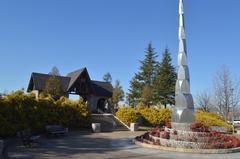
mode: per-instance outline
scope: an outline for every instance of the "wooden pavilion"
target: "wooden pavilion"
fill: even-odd
[[[113,88],[111,84],[112,83],[107,82],[91,80],[87,70],[86,68],[83,68],[70,73],[65,76],[54,76],[60,81],[63,92],[63,96],[65,96],[69,97],[70,94],[77,95],[81,96],[87,103],[89,111],[97,113],[96,112],[100,113],[107,112],[112,112],[109,100],[112,96],[112,92]],[[27,91],[35,93],[37,97],[38,97],[41,92],[45,89],[46,82],[52,75],[40,73],[38,73],[32,72]]]

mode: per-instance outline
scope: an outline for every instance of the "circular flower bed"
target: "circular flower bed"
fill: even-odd
[[[199,123],[194,123],[190,125],[190,131],[178,130],[174,129],[168,124],[167,126],[160,128],[153,128],[144,134],[135,138],[135,141],[146,144],[151,145],[163,147],[168,147],[175,148],[177,151],[177,148],[184,149],[199,149],[197,150],[205,149],[209,150],[214,149],[230,149],[239,148],[240,146],[240,138],[226,133],[222,133],[214,131],[212,131],[207,127],[206,127]]]

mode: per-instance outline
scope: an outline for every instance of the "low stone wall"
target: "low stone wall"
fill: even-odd
[[[178,135],[170,134],[170,140],[184,141],[195,142],[207,142],[209,139],[209,137],[205,137],[194,135],[180,135],[176,134]]]
[[[157,137],[150,135],[148,136],[153,139],[155,142],[158,141],[159,141],[162,146],[170,147],[175,148],[193,149],[198,149],[205,148],[207,144],[203,142],[196,142],[180,141],[168,139],[165,139]]]
[[[210,135],[210,133],[204,132],[195,132],[189,131],[179,130],[169,129],[170,135],[170,139],[175,140],[179,140],[190,141],[194,140],[194,142],[206,142],[208,139]]]
[[[172,122],[171,124],[172,128],[176,130],[180,130],[191,131],[191,127],[190,129],[191,125],[191,123],[178,123]]]
[[[163,146],[147,144],[139,141],[135,139],[132,141],[137,145],[148,148],[152,148],[166,151],[179,152],[189,153],[204,154],[222,154],[231,153],[240,152],[240,148],[223,149],[194,149],[180,148],[176,148]]]

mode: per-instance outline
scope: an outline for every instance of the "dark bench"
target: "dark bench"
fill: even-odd
[[[63,126],[59,125],[47,125],[46,128],[47,135],[56,135],[54,136],[59,135],[66,135],[68,132],[68,128],[64,128]]]
[[[40,138],[40,135],[33,135],[30,129],[26,129],[26,130],[19,131],[17,134],[17,135],[21,140],[24,146],[27,147],[32,147],[33,142],[34,143],[38,143],[38,139]]]

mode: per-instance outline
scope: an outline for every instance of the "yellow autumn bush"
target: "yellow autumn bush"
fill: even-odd
[[[138,112],[133,108],[127,107],[122,107],[121,109],[120,107],[116,113],[117,118],[121,120],[123,122],[128,125],[130,125],[130,123],[135,123],[137,120],[139,116]]]
[[[159,126],[163,125],[166,121],[167,122],[171,121],[171,114],[172,114],[170,109],[164,109],[148,108],[139,108],[138,111],[141,115],[143,119],[143,125],[148,126]]]
[[[17,131],[29,128],[34,131],[44,131],[45,125],[50,124],[60,124],[70,128],[75,128],[90,127],[90,114],[87,109],[87,107],[85,103],[82,99],[78,101],[72,101],[67,98],[63,97],[56,101],[50,97],[46,98],[41,98],[37,100],[33,94],[26,94],[22,91],[17,91],[10,94],[3,98],[0,98],[0,137],[4,137],[11,136],[15,135]]]
[[[147,126],[160,126],[164,124],[165,122],[169,122],[171,119],[171,110],[167,109],[162,109],[148,108],[140,107],[137,109],[132,108],[128,107],[123,107],[125,108],[121,108],[116,112],[116,116],[122,121],[126,124],[128,125],[132,122],[136,122],[141,116],[142,120],[143,118],[142,125]]]
[[[142,125],[147,126],[161,126],[165,123],[167,122],[171,122],[171,118],[172,112],[170,109],[164,109],[148,108],[141,105],[139,107],[135,109],[130,107],[120,108],[116,114],[118,118],[128,125],[132,122],[136,122],[140,116],[143,120],[143,121]],[[208,127],[213,126],[218,126],[226,128],[229,132],[231,129],[231,125],[225,122],[223,118],[220,116],[216,114],[207,112],[200,111],[196,111],[195,116],[195,122],[200,123]]]
[[[200,123],[201,123],[206,126],[208,127],[213,126],[217,126],[226,128],[229,131],[231,131],[232,128],[230,124],[226,123],[222,117],[216,114],[208,112],[201,111],[197,111],[195,114],[195,122]]]

